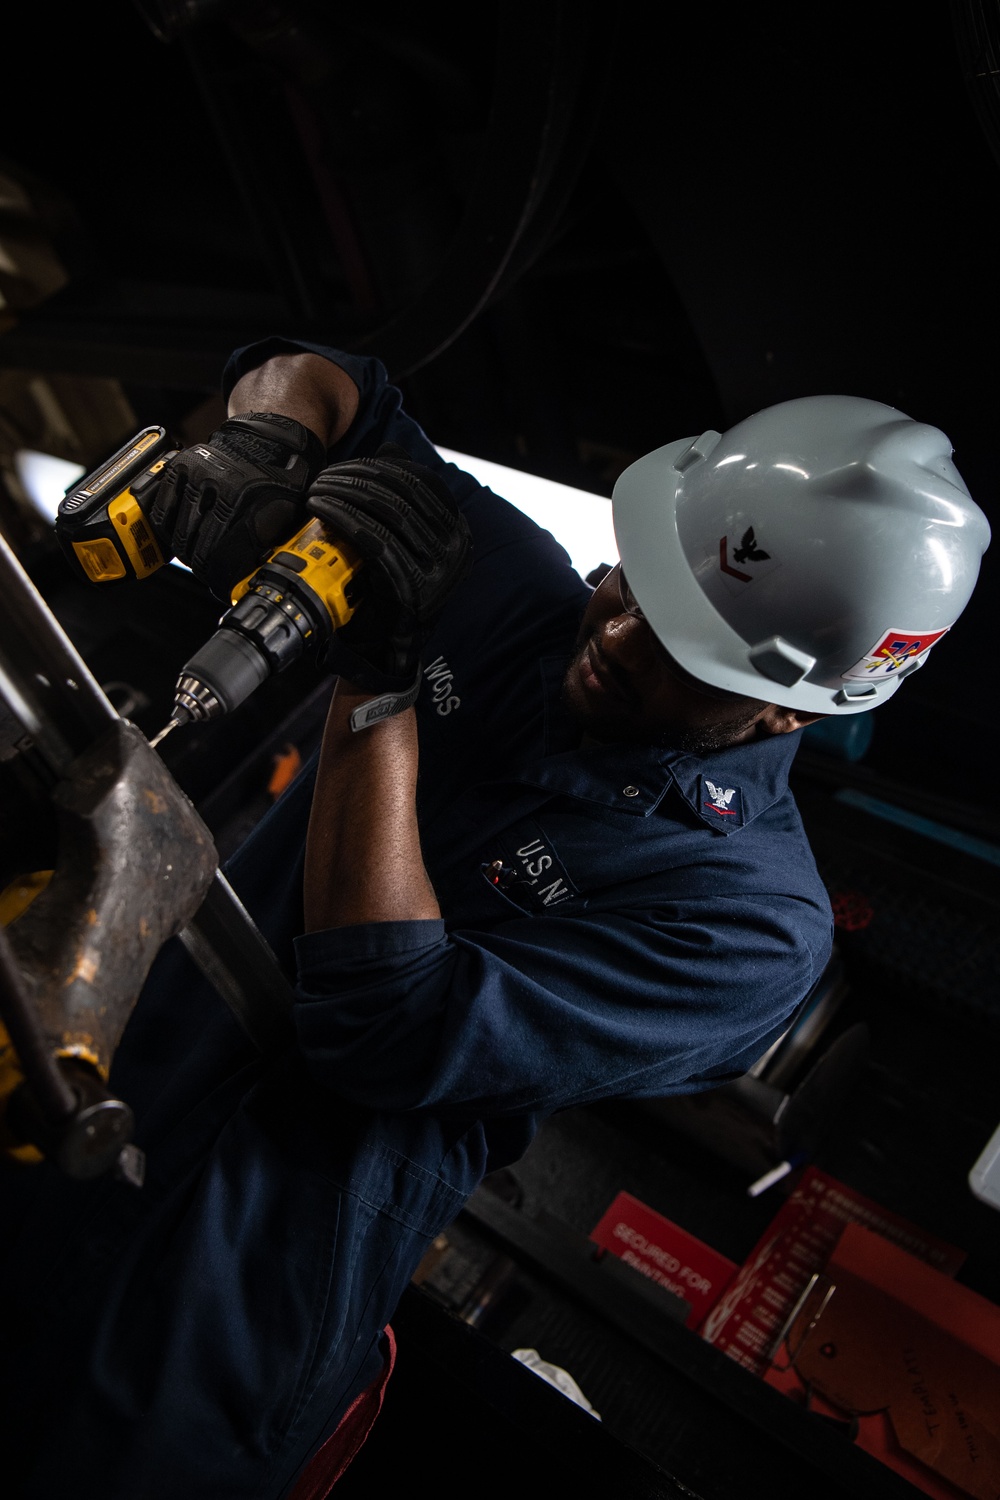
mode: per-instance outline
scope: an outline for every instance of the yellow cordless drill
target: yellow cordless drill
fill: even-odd
[[[214,635],[187,662],[179,675],[171,720],[154,740],[154,745],[181,723],[214,718],[237,707],[271,674],[285,669],[308,649],[322,650],[332,632],[350,620],[356,604],[353,587],[360,560],[331,535],[322,521],[312,516],[291,538],[273,549],[265,561],[232,590],[232,603]],[[145,427],[94,472],[68,490],[57,511],[56,533],[65,556],[76,573],[92,583],[101,584],[146,578],[169,561],[148,520],[147,508],[165,467],[179,450],[162,426]]]

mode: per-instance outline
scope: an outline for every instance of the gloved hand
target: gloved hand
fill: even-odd
[[[299,422],[280,414],[250,412],[228,419],[205,443],[194,445],[177,454],[160,477],[148,514],[156,537],[220,598],[228,601],[234,585],[251,573],[270,549],[304,524],[304,503],[310,481],[325,462],[326,452],[319,438]]]
[[[399,445],[386,444],[372,457],[332,464],[317,476],[309,491],[308,510],[328,523],[332,535],[351,545],[364,561],[359,579],[360,601],[350,622],[335,633],[322,664],[367,691],[378,693],[405,693],[418,678],[422,648],[450,592],[467,574],[473,557],[469,528],[444,481],[429,468],[415,463]]]

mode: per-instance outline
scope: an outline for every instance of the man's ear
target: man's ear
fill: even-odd
[[[757,720],[757,730],[762,736],[785,734],[808,726],[830,716],[822,713],[810,713],[770,703]]]

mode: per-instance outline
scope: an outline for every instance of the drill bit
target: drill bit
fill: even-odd
[[[168,722],[149,742],[151,748],[156,748],[165,738],[171,731],[177,727],[181,721],[175,718],[171,718]]]
[[[201,658],[213,659],[212,653],[217,652],[220,642],[225,649],[229,633],[221,629],[183,670],[177,684],[172,715],[169,721],[150,742],[151,748],[156,748],[170,732],[181,725],[215,718],[226,709],[211,686],[204,682],[198,672],[192,673],[190,667]],[[250,683],[250,691],[266,673],[266,662],[262,660],[260,664],[254,663],[256,669]],[[243,684],[243,692],[234,700],[239,703],[248,690]]]

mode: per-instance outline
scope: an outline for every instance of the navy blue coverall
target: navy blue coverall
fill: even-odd
[[[424,858],[444,920],[372,924],[301,935],[303,846],[314,772],[306,768],[234,858],[227,873],[296,982],[295,1043],[285,1054],[262,1059],[175,942],[161,953],[117,1053],[111,1082],[134,1109],[148,1163],[145,1187],[64,1181],[47,1168],[4,1277],[20,1321],[8,1367],[6,1461],[27,1464],[24,1500],[230,1500],[280,1496],[381,1363],[380,1334],[431,1238],[452,1220],[484,1174],[518,1158],[547,1114],[611,1096],[653,1096],[701,1089],[743,1073],[779,1035],[830,957],[831,913],[786,781],[797,732],[698,757],[665,748],[581,745],[560,704],[560,686],[590,592],[550,534],[438,456],[377,363],[313,345],[265,341],[231,360],[226,383],[276,351],[307,348],[341,362],[361,389],[359,415],[329,459],[372,453],[389,439],[441,471],[467,514],[475,542],[474,570],[449,601],[426,650],[418,713],[420,748],[418,809]]]

